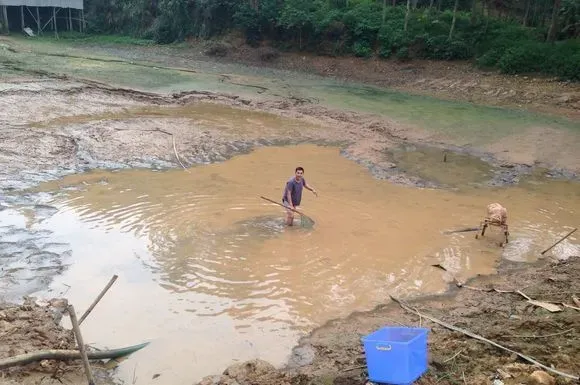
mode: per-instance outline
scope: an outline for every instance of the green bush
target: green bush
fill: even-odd
[[[353,48],[353,53],[358,57],[370,57],[372,54],[372,49],[369,43],[364,41],[360,42],[359,43],[358,41],[354,43]]]
[[[498,66],[502,72],[510,74],[522,73],[539,72],[546,68],[546,63],[548,58],[549,52],[545,44],[539,43],[530,43],[512,47],[507,49],[498,62]]]
[[[398,50],[396,55],[397,59],[401,60],[402,61],[406,61],[410,59],[410,55],[409,50],[407,47],[403,47]]]

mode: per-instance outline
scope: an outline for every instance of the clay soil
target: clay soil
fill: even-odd
[[[76,349],[76,345],[72,330],[66,329],[59,325],[67,301],[62,299],[54,299],[44,304],[37,303],[33,298],[26,298],[23,304],[19,305],[11,304],[0,304],[0,362],[5,358],[31,353],[43,350],[57,349],[72,350]],[[0,385],[12,385],[21,384],[25,385],[40,384],[78,384],[87,382],[80,361],[67,362],[51,360],[44,360],[24,365],[14,366],[0,371]],[[101,384],[109,382],[108,374],[102,367],[93,365],[94,376],[98,379]]]

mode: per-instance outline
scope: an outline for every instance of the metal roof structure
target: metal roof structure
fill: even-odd
[[[0,0],[0,32],[4,31],[6,33],[17,24],[14,20],[10,21],[8,17],[8,7],[18,7],[20,16],[20,26],[21,30],[30,36],[34,36],[32,30],[26,26],[26,19],[30,20],[29,15],[33,19],[37,34],[42,33],[49,24],[58,38],[57,24],[63,25],[62,19],[65,19],[66,29],[70,31],[74,30],[73,24],[78,23],[78,30],[83,33],[85,29],[84,8],[84,0]],[[46,22],[47,12],[45,11],[39,12],[39,8],[53,8],[48,12],[51,13]],[[57,23],[57,14],[60,21]],[[32,7],[35,12],[30,9]]]
[[[69,8],[83,10],[84,8],[84,0],[0,0],[0,6],[17,6],[40,7],[46,7]]]

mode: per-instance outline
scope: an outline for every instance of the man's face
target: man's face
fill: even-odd
[[[303,176],[303,171],[301,170],[297,170],[295,173],[296,180],[300,181]]]

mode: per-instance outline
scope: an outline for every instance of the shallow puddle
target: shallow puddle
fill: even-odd
[[[580,189],[577,183],[530,181],[531,188],[467,189],[457,192],[406,187],[374,179],[367,169],[340,156],[338,148],[302,145],[262,148],[219,164],[169,171],[136,170],[113,172],[91,172],[43,185],[41,191],[58,192],[51,204],[60,210],[30,228],[50,231],[53,244],[68,244],[72,253],[62,262],[69,267],[41,295],[48,298],[64,293],[80,312],[85,310],[114,273],[119,275],[118,281],[82,325],[85,341],[99,347],[121,347],[151,340],[152,344],[120,364],[118,377],[130,383],[135,375],[139,384],[165,384],[192,383],[205,375],[218,373],[234,361],[261,358],[281,366],[300,336],[325,321],[386,302],[389,295],[411,295],[444,291],[449,274],[430,266],[439,263],[462,281],[477,274],[493,273],[501,257],[521,262],[535,260],[540,252],[576,225],[580,204]],[[283,226],[284,209],[260,199],[260,194],[279,202],[284,184],[299,164],[305,168],[305,179],[319,190],[318,199],[305,189],[301,209],[316,221],[313,228]],[[511,241],[503,250],[496,246],[501,239],[498,229],[491,229],[483,239],[475,240],[473,232],[444,234],[445,230],[476,226],[485,214],[487,204],[497,201],[508,207]],[[572,236],[549,253],[564,258],[579,252],[578,238]]]
[[[498,170],[486,162],[474,156],[452,152],[425,146],[408,145],[394,148],[388,151],[389,155],[400,170],[422,179],[434,182],[439,185],[456,188],[461,187],[476,186],[490,181]]]

